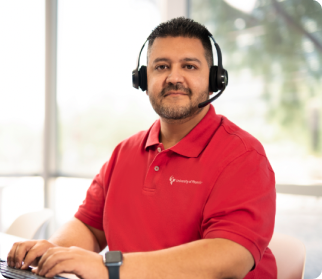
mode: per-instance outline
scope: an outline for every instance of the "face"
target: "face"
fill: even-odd
[[[199,113],[202,109],[198,109],[198,104],[208,99],[209,95],[209,67],[206,60],[204,49],[200,40],[195,38],[175,37],[168,37],[164,38],[156,38],[149,52],[147,70],[148,86],[147,93],[154,109],[162,118],[170,120],[180,120],[190,118]]]

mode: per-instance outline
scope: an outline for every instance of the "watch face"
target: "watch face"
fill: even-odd
[[[119,251],[110,251],[105,254],[105,262],[108,263],[117,263],[122,262],[122,253]]]

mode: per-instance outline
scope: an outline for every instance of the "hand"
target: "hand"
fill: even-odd
[[[7,257],[7,262],[10,267],[14,267],[18,268],[27,269],[30,265],[37,266],[38,262],[40,258],[48,249],[52,247],[56,247],[57,246],[45,240],[32,240],[28,241],[18,242],[14,243]],[[22,261],[25,263],[22,265]]]
[[[31,270],[39,275],[47,277],[53,277],[58,274],[64,272],[68,273],[72,273],[78,276],[83,279],[98,278],[104,279],[108,279],[108,271],[103,262],[102,256],[94,252],[89,251],[81,248],[75,247],[66,248],[64,247],[55,247],[49,249],[44,253],[39,262],[37,267]]]

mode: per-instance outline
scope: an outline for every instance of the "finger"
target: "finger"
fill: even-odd
[[[27,252],[35,245],[36,241],[26,241],[24,242],[20,242],[17,246],[14,254],[13,265],[14,267],[19,268],[21,267],[23,259],[24,259]]]
[[[43,265],[48,258],[55,253],[59,252],[58,251],[66,249],[67,248],[61,247],[50,247],[52,248],[48,248],[43,254],[40,259],[38,263],[38,270],[41,270]]]
[[[64,261],[72,259],[71,255],[65,251],[58,251],[48,256],[47,254],[45,261],[42,264],[42,266],[38,266],[38,275],[45,276],[46,273],[56,265]]]
[[[56,248],[50,249],[51,251],[46,252],[43,256],[44,260],[42,259],[38,266],[38,275],[44,276],[46,273],[56,265],[63,261],[64,261],[72,259],[72,254],[67,251],[68,248]]]
[[[30,264],[31,265],[37,265],[40,257],[48,250],[51,244],[49,242],[45,241],[37,241],[37,243],[30,249],[25,257],[24,261],[24,265],[21,267],[24,269],[28,268]]]
[[[22,269],[29,269],[29,267],[35,267],[37,266],[39,261],[41,257],[37,257],[32,261],[30,261],[32,262],[28,264],[24,264],[21,268]]]
[[[73,259],[69,259],[69,260],[62,261],[55,265],[42,276],[49,277],[53,277],[58,274],[61,273],[65,272],[68,273],[75,273],[76,275],[75,268],[77,265],[77,261]]]
[[[31,271],[34,273],[37,273],[38,271],[38,267],[34,267],[34,269],[33,267]]]
[[[17,243],[14,243],[12,247],[7,256],[7,264],[11,267],[15,266],[14,265],[14,257],[16,249],[20,242],[15,242]]]

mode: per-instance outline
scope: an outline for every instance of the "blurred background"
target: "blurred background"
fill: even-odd
[[[276,231],[296,236],[304,242],[308,250],[305,278],[316,278],[322,271],[322,59],[322,16],[321,1],[307,0],[131,0],[45,0],[0,0],[0,227],[0,231],[5,231],[19,215],[46,207],[52,208],[56,214],[49,228],[49,235],[71,218],[84,198],[92,179],[120,141],[139,131],[148,129],[157,118],[145,93],[132,88],[130,73],[136,67],[139,50],[150,33],[160,22],[179,16],[189,17],[205,25],[214,36],[222,50],[224,67],[229,71],[229,85],[225,92],[214,104],[217,113],[224,115],[260,140],[263,144],[276,176],[277,202]],[[145,49],[140,62],[146,64]]]

